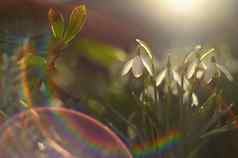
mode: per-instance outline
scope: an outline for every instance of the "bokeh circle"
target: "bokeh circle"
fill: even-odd
[[[101,123],[91,117],[81,113],[62,108],[37,108],[18,114],[9,120],[1,127],[0,140],[0,155],[4,158],[132,158],[131,154],[121,140],[111,130]]]

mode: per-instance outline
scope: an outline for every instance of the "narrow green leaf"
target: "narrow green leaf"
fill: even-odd
[[[202,60],[200,64],[201,68],[201,69],[206,70],[208,69],[206,64],[205,64]]]
[[[226,132],[230,131],[231,129],[229,127],[225,126],[224,127],[216,129],[214,129],[208,132],[201,136],[199,137],[201,138],[205,138],[216,135]]]
[[[215,48],[212,48],[209,50],[200,57],[200,61],[202,61],[206,58],[212,53],[215,52]]]
[[[209,140],[206,139],[201,141],[200,141],[198,145],[197,145],[190,151],[188,156],[186,157],[189,158],[198,158],[199,156],[198,157],[199,153],[199,151],[203,148],[201,147],[205,147],[204,146],[207,142]]]
[[[189,67],[187,74],[187,77],[188,79],[192,78],[195,72],[198,65],[198,63],[197,62],[193,62]]]
[[[217,92],[213,92],[215,93],[212,93],[200,107],[203,107],[203,112],[202,110],[203,114],[204,115],[208,115],[211,111],[215,105],[214,106],[213,102],[215,99],[217,95]]]
[[[194,51],[189,52],[185,57],[184,60],[184,64],[187,64],[188,63],[190,58],[191,58],[194,53]]]
[[[168,70],[167,69],[163,69],[165,70],[162,70],[159,74],[156,79],[156,86],[159,86],[165,78],[167,74]]]
[[[182,83],[181,75],[180,77],[180,75],[177,71],[173,70],[172,69],[173,78],[177,83],[180,87]]]
[[[136,39],[136,42],[144,49],[148,56],[152,59],[152,54],[150,49],[147,44],[143,41],[139,39]]]
[[[229,81],[234,81],[234,79],[230,72],[223,66],[216,63],[216,67],[224,74]]]
[[[133,61],[132,69],[133,75],[136,77],[134,78],[138,78],[142,76],[143,72],[143,67],[144,69],[143,64],[139,56],[136,56]]]
[[[86,22],[87,13],[86,8],[86,6],[85,5],[81,5],[77,7],[73,9],[73,10],[70,16],[69,23],[68,27],[67,27],[64,39],[65,39],[65,43],[68,43],[76,37],[74,36],[78,36],[76,35],[81,31],[83,27]]]
[[[185,58],[184,59],[184,64],[186,64],[190,61],[189,60],[194,54],[195,53],[203,48],[202,47],[201,45],[198,45],[196,46],[195,47],[193,50],[186,54]]]
[[[123,76],[127,74],[128,74],[128,73],[132,68],[133,63],[134,59],[130,59],[124,66],[121,74]]]
[[[144,66],[150,75],[151,76],[153,76],[152,65],[152,60],[144,53],[146,52],[141,52],[140,55],[141,60]]]
[[[57,39],[59,39],[63,38],[65,23],[64,24],[64,19],[63,15],[59,12],[53,9],[50,9],[48,13],[48,18],[50,27],[54,37]]]

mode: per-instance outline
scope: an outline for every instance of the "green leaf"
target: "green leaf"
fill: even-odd
[[[59,39],[63,38],[65,23],[64,24],[64,19],[61,13],[53,9],[50,9],[48,13],[48,18],[50,27],[54,37],[57,39]]]
[[[44,70],[46,70],[47,66],[47,64],[46,59],[40,56],[30,54],[22,58],[19,62],[19,63],[23,62],[29,67],[35,66],[40,68]]]
[[[129,74],[127,73],[131,70],[133,63],[134,59],[130,59],[124,66],[121,74],[123,76],[127,74]]]
[[[230,72],[223,66],[216,63],[216,67],[224,74],[229,81],[234,81],[234,79]]]
[[[209,50],[200,57],[200,61],[202,61],[206,58],[212,53],[215,52],[215,48],[212,48]]]
[[[152,65],[152,60],[146,55],[144,51],[140,53],[140,57],[143,64],[146,69],[150,75],[151,76],[153,76]]]
[[[148,56],[152,59],[152,54],[150,49],[147,44],[143,41],[139,39],[136,39],[136,41],[139,45],[140,46],[144,49]]]
[[[76,37],[74,36],[78,36],[76,35],[81,31],[83,27],[86,22],[87,13],[86,8],[86,6],[85,5],[81,5],[77,7],[73,9],[73,10],[70,16],[69,23],[68,27],[67,27],[64,39],[65,39],[65,43],[68,43]]]
[[[138,78],[142,76],[143,72],[143,67],[144,69],[143,64],[139,56],[136,56],[133,61],[132,69],[133,75],[136,77],[134,78]]]
[[[205,147],[204,146],[207,142],[208,141],[206,138],[205,140],[201,140],[198,145],[195,146],[189,153],[187,157],[188,158],[196,158],[200,157],[197,155],[199,155],[199,151],[203,148],[201,147]]]
[[[188,79],[192,78],[195,72],[198,65],[198,63],[197,62],[193,62],[189,67],[187,74],[187,77]]]
[[[217,92],[213,92],[215,93],[212,93],[200,107],[203,107],[204,108],[202,112],[203,112],[203,116],[205,116],[209,114],[210,114],[210,113],[213,109],[216,104],[213,104],[216,98],[217,94]]]
[[[122,50],[118,48],[115,48],[107,44],[92,40],[84,39],[80,39],[76,44],[75,42],[74,48],[75,50],[73,51],[80,53],[84,53],[83,55],[87,57],[88,59],[93,61],[102,65],[102,66],[109,67],[116,62],[123,62],[126,60],[127,56],[127,54]]]
[[[167,69],[163,69],[165,70],[162,70],[159,74],[156,79],[156,86],[159,86],[165,78],[167,74],[168,70]]]
[[[194,51],[189,52],[186,56],[185,55],[184,62],[182,63],[187,64],[188,63],[190,58],[191,58],[194,53]]]
[[[220,128],[214,129],[206,133],[199,137],[201,138],[205,138],[216,135],[221,134],[225,132],[227,132],[231,130],[228,126],[225,126]]]
[[[202,61],[201,61],[200,65],[202,70],[207,70],[208,68],[206,64]]]
[[[182,84],[182,79],[180,75],[177,71],[173,70],[172,69],[173,78],[176,82],[177,84],[181,86]]]

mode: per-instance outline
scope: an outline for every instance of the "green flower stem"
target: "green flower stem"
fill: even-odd
[[[186,67],[183,67],[181,78],[181,88],[179,89],[180,93],[179,92],[180,97],[179,95],[180,99],[179,97],[180,102],[180,106],[179,110],[180,108],[179,117],[180,121],[179,119],[179,124],[180,130],[183,130],[183,126],[184,120],[183,121],[184,117],[183,118],[184,114],[184,108],[183,104],[184,106],[183,102],[184,88],[184,84],[185,74],[187,70],[187,65],[184,66]]]
[[[156,84],[156,76],[157,72],[155,64],[155,60],[153,56],[152,57],[151,61],[152,63],[152,68],[153,76],[151,76],[152,83],[154,92],[154,110],[157,112],[159,112],[160,109],[161,111],[160,107],[158,95],[158,90]],[[162,116],[160,116],[156,115],[157,120],[160,121],[162,118]],[[160,114],[162,114],[161,112]]]
[[[180,118],[178,125],[181,131],[184,131],[184,106],[183,102],[184,88],[184,84],[185,74],[187,70],[187,66],[186,64],[182,71],[181,80],[181,88],[178,90],[180,91],[179,95],[180,99],[179,98],[180,102],[179,109],[180,109],[179,114],[179,120]],[[179,148],[179,152],[182,158],[183,156],[184,158],[185,151],[185,147],[182,143],[182,146],[181,144]]]
[[[171,68],[170,57],[168,57],[168,61],[167,65],[168,73],[166,85],[167,86],[168,94],[166,98],[165,113],[165,124],[166,122],[165,128],[165,132],[170,129],[170,114],[171,106],[172,96],[171,83],[172,79],[171,76],[172,78],[171,73]]]

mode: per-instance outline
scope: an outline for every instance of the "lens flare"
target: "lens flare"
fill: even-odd
[[[105,126],[94,119],[84,114],[62,108],[37,108],[19,114],[8,121],[2,126],[0,138],[0,156],[6,158],[50,158],[132,158],[132,157],[127,148],[115,134]]]
[[[152,142],[147,142],[143,144],[141,144],[135,145],[132,151],[136,158],[147,158],[151,157],[152,158],[159,157],[167,152],[173,148],[178,144],[181,139],[181,133],[178,131],[174,129],[170,129],[165,135],[160,137]]]
[[[197,4],[196,3],[195,4],[196,0],[167,0],[166,3],[167,1],[167,5],[171,7],[171,9],[172,7],[174,11],[178,13],[186,13],[190,12],[195,8]]]

